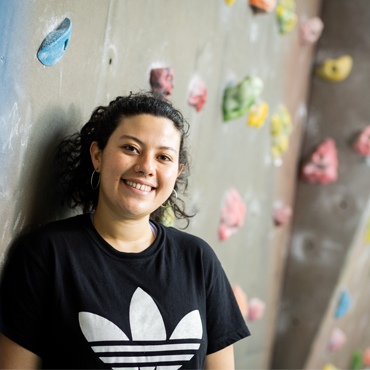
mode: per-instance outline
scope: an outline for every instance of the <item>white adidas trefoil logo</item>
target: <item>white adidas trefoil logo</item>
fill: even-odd
[[[132,297],[129,312],[129,318],[132,337],[132,343],[123,331],[110,321],[98,315],[88,312],[79,312],[79,321],[82,332],[94,351],[104,363],[109,364],[113,370],[124,369],[139,370],[175,370],[180,369],[183,363],[190,360],[199,348],[203,333],[202,324],[199,311],[195,310],[185,315],[176,327],[167,341],[164,322],[160,312],[152,297],[140,288],[137,288]],[[158,341],[166,342],[158,345]]]

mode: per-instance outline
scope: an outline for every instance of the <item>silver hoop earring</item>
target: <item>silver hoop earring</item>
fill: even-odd
[[[94,190],[96,190],[98,187],[100,183],[100,174],[95,171],[95,168],[94,170],[91,177],[91,188]],[[99,177],[98,181],[95,187],[93,185],[93,178],[95,173],[97,173]]]
[[[173,189],[173,191],[175,194],[175,201],[171,204],[169,204],[166,206],[161,205],[161,207],[165,208],[172,207],[176,202],[178,198],[178,197],[177,193],[175,189]]]

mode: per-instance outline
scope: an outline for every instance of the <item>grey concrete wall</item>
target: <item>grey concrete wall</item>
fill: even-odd
[[[365,160],[359,157],[351,148],[352,140],[369,122],[370,107],[368,101],[370,42],[370,3],[365,0],[348,1],[344,0],[324,0],[322,15],[325,26],[323,35],[319,42],[316,63],[320,63],[326,58],[336,58],[344,54],[351,54],[354,60],[353,70],[347,80],[339,83],[323,82],[317,78],[313,78],[307,128],[302,149],[302,161],[308,157],[318,144],[328,137],[332,137],[336,141],[339,163],[339,174],[337,182],[326,185],[313,185],[299,181],[298,185],[290,247],[284,286],[278,321],[273,364],[273,368],[290,369],[302,368],[308,360],[308,354],[330,303],[330,299],[337,288],[338,281],[348,254],[352,251],[354,238],[370,194],[370,170]],[[365,278],[361,284],[369,284]]]
[[[188,230],[206,240],[215,249],[232,283],[241,285],[250,298],[256,296],[268,303],[264,319],[250,325],[252,337],[236,345],[236,366],[240,369],[267,368],[274,328],[277,297],[281,278],[287,232],[274,230],[271,217],[273,200],[292,201],[298,149],[304,119],[311,49],[299,46],[297,27],[289,35],[279,36],[275,14],[254,15],[246,1],[240,0],[228,8],[223,0],[188,1],[150,0],[80,0],[4,1],[0,5],[6,22],[2,23],[0,53],[4,60],[0,65],[1,80],[0,99],[1,178],[0,183],[0,226],[2,262],[6,259],[8,247],[22,234],[42,223],[71,214],[61,203],[56,193],[55,150],[60,139],[80,128],[97,105],[105,104],[118,95],[149,88],[150,68],[172,66],[175,70],[175,88],[171,99],[183,112],[191,124],[190,145],[193,165],[188,197],[188,210],[199,210]],[[270,136],[269,119],[260,130],[246,126],[247,115],[227,123],[222,122],[221,108],[224,88],[238,83],[249,74],[257,74],[266,84],[261,98],[269,103],[271,115],[284,102],[291,111],[294,123],[292,148],[284,157],[284,165],[279,169],[275,169],[270,153]],[[221,203],[224,193],[231,185],[237,189],[246,203],[248,209],[244,227],[227,241],[219,242],[217,234]],[[44,67],[35,56],[43,38],[66,17],[73,21],[72,37],[64,57],[56,66]],[[200,114],[187,104],[190,83],[195,76],[201,77],[208,87],[208,101]],[[301,19],[317,15],[319,0],[298,0],[297,12]],[[289,190],[282,191],[286,182]]]
[[[325,364],[330,363],[341,369],[350,369],[354,351],[359,351],[363,352],[370,344],[370,331],[369,331],[370,319],[370,244],[368,240],[370,213],[370,200],[366,207],[347,256],[342,268],[337,284],[330,298],[329,304],[320,324],[320,327],[315,337],[310,349],[305,366],[306,369],[314,369],[323,368]],[[338,350],[331,352],[328,351],[328,343],[330,339],[331,333],[334,328],[339,328],[346,335],[347,339],[343,346]],[[339,299],[341,292],[345,289],[349,292],[351,299],[351,304],[347,312],[340,318],[335,317]]]

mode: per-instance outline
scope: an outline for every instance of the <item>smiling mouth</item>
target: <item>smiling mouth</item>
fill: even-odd
[[[125,180],[123,180],[127,185],[133,188],[135,188],[142,191],[149,192],[153,189],[152,187],[145,185],[129,181]]]

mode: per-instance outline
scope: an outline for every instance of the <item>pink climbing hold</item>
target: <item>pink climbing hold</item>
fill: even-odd
[[[203,107],[207,100],[207,89],[204,83],[199,79],[198,78],[195,82],[191,92],[190,95],[188,102],[189,104],[195,107],[197,112],[202,111]]]
[[[248,320],[251,321],[255,321],[260,320],[263,316],[265,311],[266,305],[263,301],[258,298],[254,298],[250,300],[249,305],[249,311]]]
[[[245,320],[248,315],[248,305],[247,296],[246,294],[239,285],[234,285],[232,288],[234,294],[240,310],[242,315]]]
[[[364,352],[363,355],[363,360],[362,358],[364,366],[369,367],[370,365],[370,347],[367,347]]]
[[[304,45],[309,45],[315,43],[320,37],[322,33],[324,26],[323,22],[322,21],[319,17],[314,17],[300,24],[300,35],[301,43]]]
[[[363,130],[357,139],[353,146],[354,150],[358,153],[363,156],[370,156],[370,125]]]
[[[284,206],[275,207],[273,211],[273,216],[274,222],[276,226],[281,226],[287,224],[290,220],[292,215],[292,211],[291,207],[287,205],[282,205]]]
[[[338,328],[334,328],[332,331],[330,339],[328,345],[328,351],[331,352],[338,350],[345,344],[347,338],[345,334],[342,330]]]
[[[244,223],[244,218],[246,214],[246,208],[244,202],[238,192],[235,188],[232,188],[227,191],[223,207],[221,212],[221,216],[219,226],[219,237],[222,241],[227,239],[238,231],[240,227],[242,227]]]
[[[311,156],[308,162],[304,165],[302,169],[301,174],[302,179],[310,183],[316,183],[327,184],[336,181],[338,176],[338,163],[336,146],[334,140],[329,138],[323,142]]]
[[[161,93],[167,100],[172,92],[173,85],[174,81],[174,70],[171,66],[167,68],[159,68],[151,70],[150,78],[150,82],[153,91]]]

